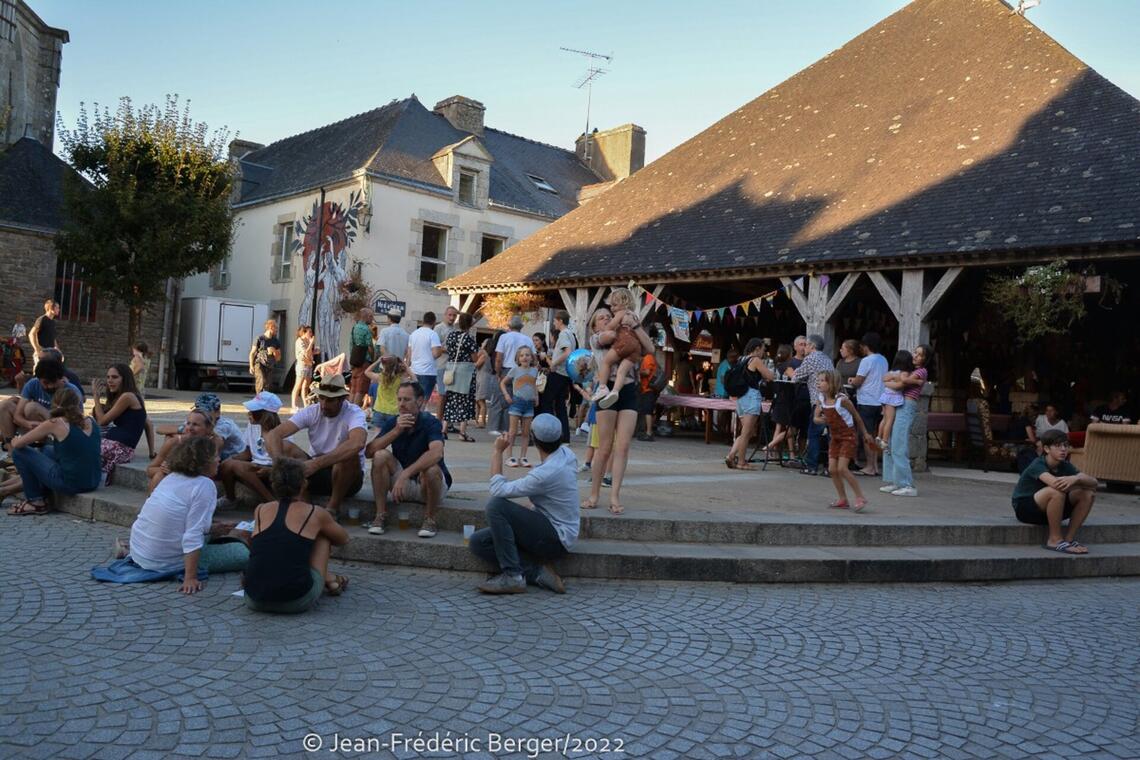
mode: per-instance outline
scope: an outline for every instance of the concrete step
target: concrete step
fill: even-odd
[[[604,507],[592,512],[583,512],[580,537],[599,540],[662,543],[735,544],[757,546],[871,546],[1041,544],[1044,529],[1015,521],[1011,508],[983,523],[952,518],[909,517],[903,518],[876,515],[873,506],[862,513],[823,509],[813,514],[750,514],[743,511],[733,514],[701,512],[697,507],[680,520],[676,512],[637,509],[619,517],[610,515]],[[1131,519],[1101,517],[1095,511],[1089,524],[1082,528],[1082,540],[1096,544],[1140,542],[1140,515]],[[484,527],[483,501],[464,494],[449,494],[436,519],[443,530],[461,532],[464,524]],[[115,489],[146,490],[145,473],[138,464],[116,469]],[[358,508],[364,522],[370,520],[375,507],[369,486],[358,497],[347,501],[343,510]],[[418,525],[423,519],[422,505],[408,504],[411,523]],[[240,486],[239,495],[254,496]]]
[[[876,546],[779,545],[712,542],[628,541],[585,537],[571,555],[556,565],[559,572],[569,577],[582,577],[734,582],[890,582],[983,581],[1046,578],[1140,575],[1140,542],[1096,542],[1088,555],[1080,557],[1047,552],[1037,543],[1026,545],[1009,544]],[[361,527],[350,528],[351,542],[333,553],[339,559],[383,564],[481,572],[488,570],[466,548],[461,532],[446,527],[433,539],[418,539],[415,520],[409,530],[393,530],[383,536],[371,536]],[[72,515],[123,526],[132,524],[145,498],[143,492],[117,485],[89,494],[60,498],[56,507]],[[219,516],[233,520],[245,516],[239,512]]]

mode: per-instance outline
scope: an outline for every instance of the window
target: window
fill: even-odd
[[[485,262],[502,252],[505,246],[505,240],[487,235],[482,236],[480,263]]]
[[[557,195],[557,190],[545,179],[536,175],[527,174],[527,176],[538,189]]]
[[[294,224],[290,222],[277,225],[273,247],[273,265],[271,277],[272,282],[287,282],[292,280],[293,249],[294,245]]]
[[[215,290],[222,290],[227,289],[230,283],[230,273],[228,267],[229,257],[227,256],[210,269],[210,287]]]
[[[421,282],[433,284],[437,284],[445,278],[446,264],[446,250],[447,228],[424,224],[422,236],[420,271],[419,278]]]
[[[76,265],[57,258],[54,299],[59,305],[61,319],[92,323],[96,318],[96,291],[82,280],[82,270]]]
[[[16,34],[16,21],[15,4],[14,0],[0,0],[0,40],[14,43]]]
[[[459,177],[459,184],[458,199],[460,204],[471,206],[476,206],[477,174],[461,171]]]

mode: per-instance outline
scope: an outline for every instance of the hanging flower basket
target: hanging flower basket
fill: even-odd
[[[346,314],[351,316],[356,314],[360,309],[370,306],[373,302],[374,288],[363,279],[362,273],[363,263],[354,260],[348,277],[338,286],[339,296],[339,307]]]
[[[507,329],[512,316],[521,315],[525,323],[535,317],[539,309],[546,305],[545,298],[540,294],[529,292],[511,292],[487,295],[484,299],[480,311],[490,326],[495,329]]]
[[[1119,303],[1123,286],[1110,277],[1070,271],[1065,260],[1059,259],[1048,264],[1031,266],[1021,274],[1009,277],[991,277],[985,286],[985,298],[1012,321],[1022,342],[1028,342],[1050,334],[1062,334],[1068,332],[1071,325],[1086,315],[1085,294],[1103,293],[1099,305],[1110,309],[1108,302]]]

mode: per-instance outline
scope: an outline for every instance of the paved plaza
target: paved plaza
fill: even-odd
[[[236,596],[238,576],[215,576],[199,596],[183,597],[172,583],[115,587],[88,580],[90,566],[107,558],[112,538],[124,529],[57,516],[4,520],[0,541],[0,634],[5,642],[0,687],[0,757],[301,757],[305,740],[326,754],[336,740],[350,742],[327,757],[607,757],[700,758],[873,757],[1138,757],[1140,579],[976,585],[791,586],[573,581],[565,597],[538,591],[507,599],[479,596],[474,575],[347,565],[352,582],[344,597],[322,600],[313,613],[293,618],[250,614]]]

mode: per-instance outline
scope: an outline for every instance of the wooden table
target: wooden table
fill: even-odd
[[[730,411],[732,415],[732,429],[735,430],[736,410],[736,400],[729,398],[720,398],[690,394],[661,394],[658,398],[657,404],[666,407],[681,407],[701,409],[707,412],[718,411]],[[711,443],[712,433],[712,413],[705,413],[705,444]],[[763,400],[761,412],[766,413],[770,412],[771,401]]]

